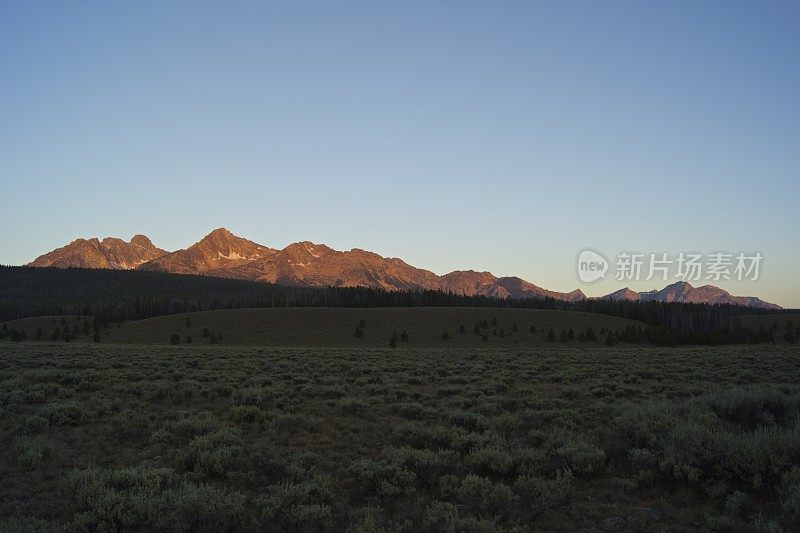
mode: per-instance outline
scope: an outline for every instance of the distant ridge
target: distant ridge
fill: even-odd
[[[718,304],[729,304],[768,309],[783,309],[778,305],[766,302],[756,297],[744,296],[734,296],[721,288],[710,285],[695,287],[688,283],[681,281],[669,285],[662,289],[643,292],[636,292],[627,288],[621,289],[605,296],[604,298],[614,300],[647,301]]]
[[[237,236],[224,228],[217,228],[188,248],[169,253],[156,247],[147,237],[138,234],[128,243],[120,239],[78,239],[63,247],[39,257],[28,265],[37,267],[131,269],[187,274],[201,274],[210,276],[267,282],[292,286],[372,287],[391,291],[406,290],[440,290],[466,296],[486,296],[498,298],[549,298],[570,302],[587,299],[580,289],[565,293],[546,289],[518,277],[498,277],[488,272],[477,272],[472,270],[456,271],[440,276],[430,271],[412,266],[397,258],[386,258],[372,252],[355,248],[348,251],[337,251],[323,244],[302,241],[277,250]],[[680,281],[661,290],[639,293],[626,288],[603,297],[615,300],[676,301],[700,303],[726,303],[771,309],[781,308],[754,297],[736,297],[717,287],[709,286],[696,288]]]

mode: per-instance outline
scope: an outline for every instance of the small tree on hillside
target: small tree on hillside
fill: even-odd
[[[473,333],[479,335],[480,333],[480,327],[479,323],[476,323],[473,329]]]
[[[445,331],[442,336],[443,340],[448,340],[450,339],[450,335],[448,331]]]
[[[203,338],[207,338],[211,336],[211,334],[208,328],[206,328],[208,327],[204,328],[202,332],[202,336]]]
[[[407,342],[409,341],[409,337],[407,331],[405,330],[403,330],[401,334],[400,338],[402,342]]]
[[[551,342],[555,342],[555,334],[553,329],[551,328],[548,333],[547,340]]]
[[[459,326],[459,332],[461,333],[465,333],[465,327],[463,324]]]
[[[180,336],[176,333],[170,337],[170,340],[171,344],[176,345],[180,343]]]

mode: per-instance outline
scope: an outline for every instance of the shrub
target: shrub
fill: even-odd
[[[572,473],[568,470],[558,472],[554,478],[550,479],[537,476],[518,476],[513,485],[513,490],[520,503],[520,511],[526,515],[535,516],[566,502],[572,493],[573,483]]]
[[[273,523],[283,528],[294,530],[321,530],[333,528],[333,506],[335,501],[333,485],[329,477],[315,474],[298,482],[290,482],[274,487],[272,493],[267,496],[262,496],[257,499],[256,505],[259,510],[261,520],[266,523]]]
[[[480,517],[498,517],[506,520],[513,512],[517,502],[512,490],[506,485],[493,483],[490,479],[474,475],[467,475],[455,489],[454,498],[464,509],[468,514]]]
[[[233,405],[228,412],[229,418],[235,422],[242,423],[252,423],[256,421],[264,421],[266,418],[266,413],[258,407],[254,405]]]
[[[239,430],[229,429],[195,437],[188,444],[184,449],[178,451],[177,456],[179,461],[187,472],[190,472],[192,476],[203,480],[217,478],[225,478],[229,471],[236,470],[240,464],[243,452]]]
[[[42,416],[48,419],[51,426],[75,426],[85,424],[93,421],[94,417],[90,411],[77,402],[69,400],[64,402],[48,404],[42,407],[40,412]]]
[[[514,465],[514,458],[508,451],[499,449],[494,447],[487,447],[477,449],[471,452],[466,458],[468,465],[473,469],[480,472],[492,474],[506,474],[510,472]]]
[[[104,531],[127,530],[216,531],[235,531],[241,527],[244,508],[244,495],[211,487],[179,483],[171,469],[142,467],[118,470],[94,469],[75,471],[68,477],[67,486],[70,501],[69,506],[73,513],[72,528],[80,530]]]
[[[46,417],[38,415],[32,415],[25,418],[23,425],[24,431],[25,433],[30,435],[40,433],[47,430],[49,427],[49,421]]]
[[[15,442],[14,448],[17,454],[17,462],[22,466],[31,469],[40,466],[52,453],[52,448],[48,440],[40,438],[18,438]]]
[[[554,455],[562,461],[575,474],[586,476],[593,474],[601,467],[605,459],[605,453],[601,449],[575,437],[568,440],[554,451]]]
[[[414,484],[416,480],[415,473],[401,465],[389,460],[377,460],[365,459],[352,462],[348,470],[359,481],[359,489],[363,496],[393,497],[410,493],[414,490]]]

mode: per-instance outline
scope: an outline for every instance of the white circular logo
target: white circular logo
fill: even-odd
[[[592,250],[584,250],[578,255],[577,266],[578,276],[581,281],[585,283],[591,283],[600,279],[604,278],[608,270],[609,264],[605,257]]]

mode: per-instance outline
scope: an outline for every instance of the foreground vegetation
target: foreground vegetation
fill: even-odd
[[[0,460],[0,530],[116,530],[149,529],[230,531],[334,528],[338,530],[375,531],[620,528],[750,529],[798,529],[800,523],[800,353],[794,345],[661,349],[643,346],[546,343],[524,349],[481,345],[441,348],[258,348],[211,345],[148,346],[83,343],[24,342],[0,344],[0,436],[5,452]]]

